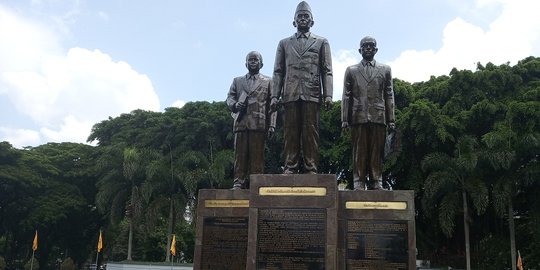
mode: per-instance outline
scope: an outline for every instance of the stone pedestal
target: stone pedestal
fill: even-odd
[[[249,190],[199,190],[198,202],[196,230],[195,252],[194,265],[193,269],[198,270],[241,270],[246,269],[247,248],[248,240],[249,194]]]
[[[337,196],[336,179],[334,175],[252,175],[250,182],[249,237],[246,269],[250,270],[261,269],[289,269],[293,270],[310,269],[336,269],[337,231]]]
[[[392,270],[415,269],[416,243],[415,236],[414,191],[340,191],[338,194],[339,198],[338,217],[338,269],[379,269]]]
[[[392,270],[415,269],[416,242],[415,235],[414,191],[337,191],[335,175],[251,175],[250,190],[200,190],[199,195],[197,218],[194,269],[231,270],[266,270],[270,269],[289,270],[315,270],[322,269],[331,270],[362,269],[366,270],[379,269]]]

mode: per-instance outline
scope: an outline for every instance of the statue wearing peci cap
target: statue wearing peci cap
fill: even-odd
[[[326,38],[311,33],[310,29],[314,24],[311,8],[307,2],[301,1],[296,8],[293,25],[297,30],[292,36],[282,39],[279,43],[277,48],[274,69],[271,109],[275,111],[279,105],[283,107],[284,157],[284,173],[288,174],[295,173],[308,173],[313,174],[317,173],[319,160],[319,111],[323,103],[327,109],[332,105],[333,83],[331,53],[329,44]]]

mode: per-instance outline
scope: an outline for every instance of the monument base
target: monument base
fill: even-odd
[[[193,269],[200,270],[212,270],[221,269],[225,270],[234,269],[246,269],[247,244],[248,244],[249,190],[200,190],[198,200],[194,265]]]
[[[337,230],[337,194],[336,179],[334,175],[253,175],[250,179],[250,194],[248,260],[246,270],[263,269],[336,269]]]
[[[416,252],[414,206],[414,191],[340,191],[338,194],[339,198],[338,217],[338,269],[382,269],[393,270],[416,269]]]
[[[415,269],[416,241],[415,236],[414,191],[337,191],[335,175],[251,175],[250,190],[200,190],[198,201],[194,269],[230,270],[281,269],[305,270],[320,269],[379,269],[392,270]]]

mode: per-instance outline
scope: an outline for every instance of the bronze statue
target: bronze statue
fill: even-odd
[[[324,38],[311,33],[310,29],[314,23],[310,6],[303,0],[297,7],[293,23],[297,30],[293,35],[280,41],[277,49],[273,77],[273,86],[271,106],[273,111],[277,110],[278,103],[283,105],[284,144],[284,154],[285,158],[284,173],[317,173],[319,154],[319,116],[320,104],[324,102],[327,108],[332,104],[333,85],[331,53],[328,41]]]
[[[391,130],[395,130],[394,103],[394,98],[391,68],[374,60],[374,56],[378,51],[376,39],[368,36],[361,39],[359,51],[363,58],[360,63],[347,68],[345,73],[342,103],[342,128],[352,128],[352,140],[353,178],[355,190],[365,190],[368,183],[368,189],[382,190],[382,161],[387,127]],[[369,183],[365,180],[369,174]]]
[[[233,189],[245,189],[249,188],[249,174],[263,174],[264,166],[264,154],[265,138],[267,134],[270,135],[274,132],[276,121],[276,112],[270,112],[270,107],[272,83],[270,77],[260,74],[259,72],[263,65],[263,60],[262,56],[259,52],[253,51],[246,55],[246,67],[249,71],[246,75],[234,78],[228,94],[226,102],[232,113],[234,119],[235,147],[234,176],[234,180]]]

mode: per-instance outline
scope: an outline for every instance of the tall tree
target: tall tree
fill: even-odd
[[[462,204],[465,239],[466,261],[467,269],[471,269],[470,253],[469,230],[470,217],[469,212],[469,198],[471,199],[478,214],[482,214],[485,210],[488,204],[488,190],[482,180],[478,178],[477,171],[477,166],[478,156],[476,148],[477,144],[475,138],[468,136],[463,136],[457,142],[453,155],[449,155],[441,152],[437,152],[427,155],[422,162],[422,169],[429,173],[425,181],[424,204],[425,209],[436,209],[438,213],[438,221],[444,233],[449,237],[453,234],[455,224],[454,220],[456,215],[459,211],[459,200]]]
[[[495,172],[491,174],[495,180],[493,188],[494,208],[501,217],[506,211],[509,225],[511,264],[513,269],[515,269],[516,261],[516,254],[515,231],[514,219],[515,213],[513,204],[514,198],[532,185],[538,184],[539,166],[537,159],[540,151],[540,132],[538,132],[538,126],[540,126],[540,101],[534,101],[518,102],[514,101],[509,104],[506,118],[496,124],[494,129],[483,136],[483,141],[487,147],[484,155],[488,160],[491,167]]]

